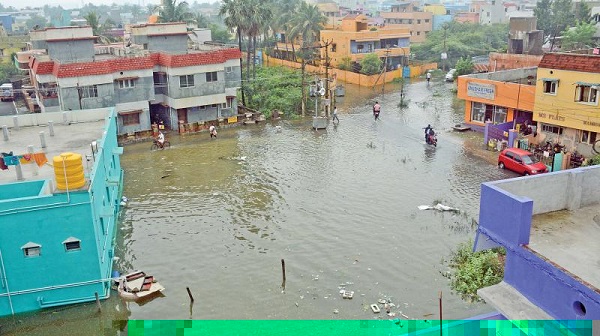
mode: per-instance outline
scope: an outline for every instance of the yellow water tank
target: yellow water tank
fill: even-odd
[[[86,183],[84,175],[84,170],[82,161],[82,157],[80,154],[67,152],[53,158],[53,163],[57,188],[61,190],[70,190],[83,187]]]

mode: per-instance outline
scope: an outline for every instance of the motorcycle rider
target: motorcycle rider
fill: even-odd
[[[427,126],[427,127],[424,128],[425,132],[424,131],[425,139],[426,143],[429,143],[428,138],[429,140],[429,134],[430,130],[434,130],[433,129],[430,125],[429,123]]]

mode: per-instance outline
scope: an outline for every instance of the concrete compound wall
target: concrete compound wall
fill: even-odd
[[[513,194],[533,200],[533,215],[537,214],[566,209],[571,210],[575,210],[581,207],[596,203],[600,200],[600,188],[596,187],[600,184],[600,166],[586,167],[544,174],[536,176],[531,176],[505,180],[489,183],[495,186]]]
[[[19,127],[47,125],[49,121],[53,121],[55,123],[74,123],[104,120],[110,113],[111,109],[107,108],[100,108],[102,109],[78,110],[55,112],[24,114],[9,116],[0,116],[0,126],[5,125],[9,128],[15,127],[14,119],[17,118]]]

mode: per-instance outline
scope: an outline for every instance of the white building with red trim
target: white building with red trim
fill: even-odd
[[[115,107],[118,116],[118,133],[122,135],[151,130],[151,123],[164,123],[167,128],[178,129],[179,124],[211,122],[237,115],[237,90],[241,85],[240,51],[237,47],[219,46],[212,44],[190,44],[185,23],[163,23],[131,26],[130,40],[124,43],[105,45],[93,44],[96,39],[90,27],[70,27],[48,28],[31,32],[31,49],[46,49],[46,54],[32,55],[29,60],[30,76],[41,112],[62,111],[77,111],[84,114],[86,110]]]

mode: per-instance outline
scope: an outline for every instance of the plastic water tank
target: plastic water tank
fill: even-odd
[[[53,163],[55,175],[57,189],[62,190],[70,190],[80,188],[84,186],[86,182],[85,179],[82,158],[81,154],[67,152],[53,158]]]

